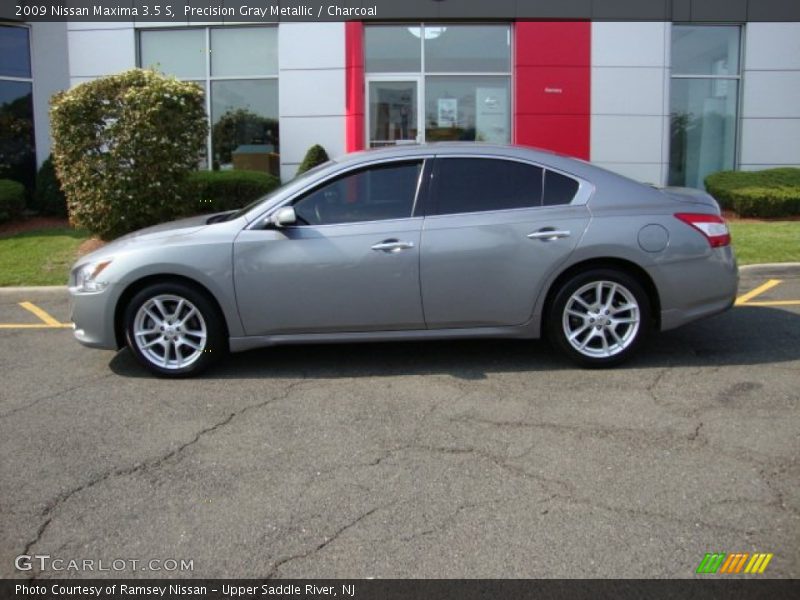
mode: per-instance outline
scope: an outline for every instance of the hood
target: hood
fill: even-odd
[[[118,238],[115,242],[132,241],[142,237],[150,240],[174,234],[187,235],[192,233],[207,225],[209,221],[215,215],[201,215],[164,223],[142,229]]]
[[[665,187],[663,188],[658,188],[661,193],[673,200],[684,203],[688,203],[705,206],[713,209],[719,214],[719,206],[715,199],[706,192],[693,188],[671,187]]]

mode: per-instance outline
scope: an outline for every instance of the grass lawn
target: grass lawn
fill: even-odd
[[[29,231],[6,237],[0,237],[0,286],[66,285],[70,268],[77,256],[78,247],[89,237],[86,232],[65,227]]]
[[[729,221],[733,244],[740,265],[762,263],[785,262],[800,262],[800,221],[749,222],[745,221]]]

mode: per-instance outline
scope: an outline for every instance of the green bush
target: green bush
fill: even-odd
[[[183,204],[182,214],[187,215],[217,212],[238,209],[271,191],[280,185],[280,180],[276,177],[267,173],[241,170],[231,170],[229,171],[197,171],[190,174],[186,183],[186,189],[183,195]]]
[[[34,201],[34,207],[40,214],[62,217],[66,217],[68,213],[67,208],[66,199],[55,172],[55,168],[52,159],[52,155],[44,161],[37,174]]]
[[[324,148],[320,145],[316,144],[309,148],[302,162],[298,168],[297,173],[299,175],[309,170],[330,160]]]
[[[195,166],[206,143],[208,127],[202,88],[196,84],[166,77],[151,70],[134,69],[129,71],[87,82],[54,96],[51,102],[53,157],[57,174],[67,199],[71,224],[87,229],[105,240],[178,216],[183,211],[186,176]]]
[[[0,223],[11,220],[20,216],[25,206],[25,190],[24,185],[16,181],[5,179],[0,179]]]
[[[800,188],[800,168],[777,168],[758,171],[724,171],[711,174],[705,178],[705,185],[707,190],[718,202],[722,208],[735,210],[733,191],[745,188],[777,188],[782,189],[796,187]]]
[[[743,217],[768,218],[784,217],[795,215],[800,215],[800,186],[792,187],[757,187],[753,186],[730,190],[731,207],[737,214]]]

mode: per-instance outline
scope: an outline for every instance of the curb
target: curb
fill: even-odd
[[[0,287],[0,295],[6,294],[21,293],[50,292],[59,291],[66,291],[68,286],[64,285],[65,286],[40,286]]]
[[[800,262],[787,262],[783,263],[770,263],[756,264],[738,266],[740,270],[774,269],[785,268],[800,268]]]

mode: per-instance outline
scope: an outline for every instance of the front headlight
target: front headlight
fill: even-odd
[[[98,279],[102,272],[111,264],[112,260],[107,260],[99,262],[88,263],[77,270],[75,281],[75,291],[80,292],[98,292],[103,290],[108,285],[108,281]]]

